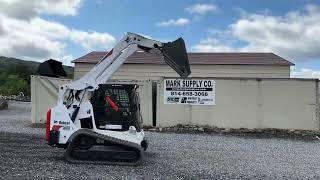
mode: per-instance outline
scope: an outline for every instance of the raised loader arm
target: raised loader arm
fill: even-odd
[[[154,54],[163,55],[165,62],[175,70],[181,77],[185,78],[191,73],[188,59],[185,46],[184,40],[180,38],[173,42],[164,43],[146,38],[142,36],[132,33],[127,33],[114,48],[107,53],[98,63],[95,67],[81,78],[66,85],[60,88],[59,93],[59,98],[58,103],[62,103],[66,91],[71,90],[85,90],[92,91],[98,88],[99,84],[105,84],[127,59],[131,55],[135,52],[141,50]]]
[[[64,148],[66,148],[65,156],[66,160],[73,163],[84,162],[91,162],[104,163],[105,159],[109,164],[126,165],[137,165],[142,162],[143,154],[143,150],[147,149],[148,144],[143,131],[140,126],[140,122],[141,118],[135,117],[140,115],[139,103],[131,99],[128,93],[132,93],[133,98],[138,98],[135,93],[136,86],[130,86],[130,90],[116,88],[117,92],[123,92],[123,99],[127,99],[124,103],[130,103],[120,111],[115,99],[111,97],[112,92],[106,93],[109,88],[108,86],[104,91],[103,87],[106,83],[127,59],[131,55],[135,52],[140,50],[163,56],[165,62],[175,70],[181,77],[185,78],[191,73],[185,46],[183,39],[180,38],[173,42],[165,43],[149,39],[133,33],[127,33],[114,48],[107,53],[94,68],[78,80],[72,82],[59,88],[58,104],[47,112],[46,135],[46,140],[50,146]],[[115,118],[106,114],[104,106],[95,105],[104,95],[107,102],[115,112]],[[95,100],[95,93],[100,95],[99,91],[103,94],[99,100]]]

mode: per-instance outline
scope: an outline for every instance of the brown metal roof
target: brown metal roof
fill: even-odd
[[[188,53],[189,60],[190,64],[218,65],[269,65],[290,66],[294,64],[287,60],[273,53]],[[155,55],[144,52],[137,52],[127,58],[126,64],[165,64],[163,57],[159,55]],[[94,51],[72,61],[72,63],[87,63],[96,64],[107,52]]]

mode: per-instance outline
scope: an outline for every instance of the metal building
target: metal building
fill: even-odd
[[[290,129],[319,130],[320,126],[319,113],[319,90],[318,79],[296,79],[290,78],[290,67],[294,64],[272,53],[188,53],[192,73],[189,79],[183,80],[163,61],[162,57],[142,52],[137,52],[128,58],[126,62],[114,75],[109,83],[135,83],[140,85],[139,89],[144,125],[162,127],[173,126],[179,124],[190,124],[214,126],[224,128],[267,128]],[[106,52],[91,52],[73,61],[75,65],[74,74],[76,80],[87,72],[103,57]],[[182,87],[187,91],[180,94],[175,90]]]
[[[188,55],[192,71],[191,77],[236,77],[281,78],[290,78],[290,66],[294,65],[294,64],[272,53],[188,53]],[[161,56],[154,55],[143,52],[137,52],[128,58],[126,62],[118,71],[114,76],[113,79],[123,79],[154,80],[159,80],[163,77],[177,77],[177,74],[167,66]],[[90,70],[105,54],[107,52],[100,52],[94,51],[83,56],[73,61],[72,61],[75,65],[74,75],[76,79],[80,77]]]

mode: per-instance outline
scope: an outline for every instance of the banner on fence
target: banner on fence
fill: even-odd
[[[177,104],[202,105],[215,105],[215,82],[214,80],[202,79],[164,79],[164,103],[167,104]]]

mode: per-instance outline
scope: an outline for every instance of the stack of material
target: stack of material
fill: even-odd
[[[0,110],[7,109],[8,107],[8,102],[4,99],[0,98]]]

